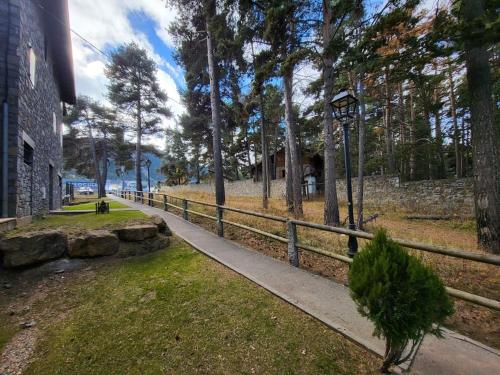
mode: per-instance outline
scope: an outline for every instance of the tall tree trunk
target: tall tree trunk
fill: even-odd
[[[90,145],[93,162],[95,170],[96,183],[98,188],[98,198],[101,198],[101,176],[99,164],[99,161],[97,157],[95,138],[93,137],[92,128],[90,124],[88,124],[88,134],[90,141]]]
[[[268,198],[271,198],[271,182],[272,178],[271,171],[271,163],[269,154],[270,152],[270,146],[268,136],[267,138],[267,134],[265,140],[266,152],[266,156],[267,176],[267,186]]]
[[[384,131],[386,146],[386,154],[388,170],[388,174],[394,174],[396,169],[395,159],[394,155],[393,144],[392,117],[392,94],[390,88],[388,68],[386,66],[384,87],[385,91],[384,93],[385,95],[385,133]]]
[[[135,162],[136,184],[136,190],[142,192],[143,189],[142,184],[142,175],[141,171],[142,155],[142,104],[140,92],[140,86],[138,90],[139,92],[139,96],[137,104],[137,120],[136,129],[137,133],[136,146],[136,158]]]
[[[435,127],[436,141],[435,139],[436,144],[438,161],[437,176],[438,179],[445,178],[446,174],[445,165],[443,145],[443,138],[441,124],[441,120],[439,110],[434,111],[435,123]]]
[[[428,180],[432,180],[433,176],[432,149],[431,138],[432,134],[431,129],[430,112],[429,108],[431,104],[428,102],[428,98],[424,98],[423,103],[423,114],[424,120],[427,126],[427,135],[428,137],[426,141],[426,155],[428,166]]]
[[[101,193],[102,197],[106,197],[106,187],[108,172],[108,154],[107,143],[107,139],[106,132],[103,137],[103,164],[101,182]]]
[[[468,176],[468,146],[469,144],[467,135],[467,131],[465,125],[465,116],[462,116],[461,121],[462,146],[462,168],[463,174],[464,176]]]
[[[409,133],[410,141],[410,158],[409,162],[410,170],[409,176],[411,181],[415,180],[416,176],[416,160],[415,149],[416,145],[415,128],[415,123],[416,119],[414,97],[414,86],[412,82],[409,91],[410,101],[409,106],[410,104],[410,129]]]
[[[358,215],[357,220],[357,227],[362,230],[363,228],[363,223],[364,219],[363,214],[364,188],[364,174],[365,152],[365,139],[366,117],[365,99],[364,76],[364,66],[361,64],[360,68],[358,89],[359,109],[359,135],[358,158],[358,181],[357,204]]]
[[[458,126],[458,122],[456,110],[456,99],[455,94],[454,83],[452,73],[452,66],[449,62],[448,74],[449,86],[450,106],[453,128],[454,151],[455,155],[455,178],[463,177],[463,174],[461,166],[460,149],[459,151],[460,143],[460,139]]]
[[[324,225],[340,226],[338,199],[336,181],[336,168],[335,164],[336,160],[334,137],[333,116],[331,102],[333,91],[334,78],[333,59],[328,53],[323,59],[323,84],[324,88],[323,97],[323,111],[324,121],[323,125],[324,143],[324,194],[325,198],[324,209]],[[329,1],[323,0],[323,44],[324,50],[327,50],[332,38],[332,10]]]
[[[263,97],[262,93],[262,89],[263,88],[259,87],[259,103],[260,111],[261,119],[260,117],[261,127],[261,142],[262,156],[261,160],[262,180],[262,202],[263,208],[267,209],[268,207],[269,190],[268,189],[268,173],[269,169],[268,164],[267,145],[265,120],[264,105]]]
[[[142,185],[141,164],[142,160],[142,128],[138,128],[137,132],[136,147],[135,167],[136,179],[136,189],[137,191],[141,191],[143,190]]]
[[[279,129],[279,122],[277,122],[275,128],[274,138],[273,145],[273,159],[272,172],[272,176],[273,180],[278,178],[277,173],[277,159],[278,149]]]
[[[405,103],[404,93],[403,82],[399,82],[398,87],[398,94],[399,100],[398,98],[399,121],[399,126],[400,138],[399,136],[401,150],[404,150],[406,142],[406,131],[405,133],[406,128]],[[402,156],[406,154],[403,152],[401,152],[400,163],[400,174],[402,178],[406,178],[406,161],[404,156]]]
[[[291,164],[290,151],[288,135],[288,131],[286,135],[285,146],[285,173],[286,193],[285,191],[288,212],[293,213],[294,211],[293,188],[293,182],[291,170],[292,169]]]
[[[289,163],[289,172],[291,172],[293,196],[293,205],[294,215],[297,219],[303,216],[301,181],[301,167],[299,163],[300,158],[299,157],[300,151],[297,143],[296,130],[296,125],[293,113],[292,93],[293,85],[293,72],[290,67],[283,73],[284,86],[285,108],[285,120],[287,128],[288,141],[290,158]]]
[[[492,85],[488,51],[486,46],[481,44],[474,38],[466,35],[465,51],[468,87],[471,99],[470,104],[473,154],[475,210],[478,241],[494,253],[500,253],[500,166],[498,150],[499,146],[499,136],[494,117],[494,106],[492,98]],[[466,22],[472,22],[485,14],[485,0],[462,0],[462,13]]]
[[[245,129],[246,151],[248,163],[248,175],[251,176],[252,174],[252,165],[251,158],[250,145],[250,141],[248,133],[248,126],[246,126]]]
[[[217,67],[214,54],[213,37],[210,22],[211,18],[215,15],[216,10],[214,1],[212,0],[208,6],[209,7],[206,18],[207,46],[207,54],[209,71],[210,87],[210,96],[212,117],[213,135],[213,152],[215,176],[216,203],[219,205],[224,205],[225,201],[224,181],[223,172],[223,166],[221,148],[221,131],[220,108],[220,97],[218,76],[217,71]]]

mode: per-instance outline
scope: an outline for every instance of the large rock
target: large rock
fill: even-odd
[[[80,236],[68,239],[68,252],[70,257],[78,258],[79,257],[93,257],[111,255],[115,254],[119,249],[119,241],[117,235],[105,230],[97,230],[93,231],[90,231]]]
[[[169,246],[170,242],[169,238],[163,235],[157,235],[156,237],[150,238],[142,241],[134,242],[120,242],[120,247],[118,255],[120,257],[126,257],[131,256],[142,255],[146,254],[166,248]]]
[[[0,241],[0,250],[3,254],[3,267],[8,268],[27,266],[62,257],[65,252],[67,245],[67,239],[64,232],[53,230],[33,232],[20,234]]]
[[[158,227],[153,224],[144,224],[140,225],[135,225],[129,226],[122,228],[114,230],[118,237],[121,241],[132,242],[143,241],[143,240],[156,237],[158,234]]]
[[[164,219],[158,215],[152,215],[151,218],[152,222],[157,226],[159,233],[163,234],[167,236],[172,236],[172,233],[170,229]]]

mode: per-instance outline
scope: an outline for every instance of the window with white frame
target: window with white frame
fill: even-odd
[[[30,45],[28,52],[29,72],[29,77],[32,87],[35,87],[36,81],[36,66],[37,58],[35,53],[32,47]]]
[[[55,135],[57,132],[57,117],[55,112],[53,112],[53,131]]]

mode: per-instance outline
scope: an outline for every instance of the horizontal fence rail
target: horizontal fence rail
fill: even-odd
[[[156,193],[141,191],[122,190],[114,192],[117,196],[151,206],[155,203],[161,204],[166,212],[171,208],[181,211],[183,218],[189,221],[189,215],[199,216],[216,222],[218,236],[224,237],[224,224],[229,225],[258,234],[271,239],[287,244],[289,261],[293,266],[299,266],[299,249],[325,256],[348,264],[352,263],[352,258],[302,243],[298,240],[297,227],[302,227],[370,240],[375,237],[372,233],[297,220],[231,207],[214,204],[162,193]],[[403,247],[415,250],[433,253],[442,255],[496,266],[500,266],[500,256],[492,254],[483,254],[457,249],[453,249],[396,238],[390,238]],[[283,237],[257,228],[224,219],[224,211],[227,211],[247,215],[286,224],[287,237]],[[449,287],[446,287],[448,294],[471,303],[500,311],[500,302],[495,300],[484,297]],[[216,217],[189,208],[189,203],[207,207],[214,208],[216,212]],[[173,201],[182,203],[182,205],[172,204]],[[156,199],[155,196],[161,196],[163,199]]]

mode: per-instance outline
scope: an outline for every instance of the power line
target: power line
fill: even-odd
[[[92,49],[101,55],[106,58],[106,62],[110,62],[113,58],[111,56],[99,48],[93,43],[78,32],[70,27],[70,32],[79,38],[85,43]],[[67,26],[65,22],[47,9],[40,3],[33,0],[39,8],[58,22],[62,25]],[[172,101],[177,104],[182,106],[183,105],[176,100],[168,96],[168,100]]]

